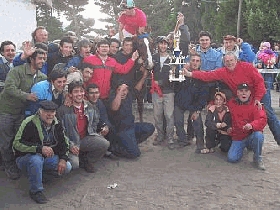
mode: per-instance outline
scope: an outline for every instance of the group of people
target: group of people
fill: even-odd
[[[190,145],[196,137],[196,153],[202,154],[213,153],[219,144],[222,152],[227,152],[229,162],[238,162],[241,158],[245,147],[254,151],[254,162],[259,169],[265,169],[262,159],[262,147],[264,139],[263,130],[267,122],[277,143],[280,144],[280,124],[271,106],[269,88],[265,87],[264,78],[252,64],[258,59],[258,63],[263,61],[263,69],[270,63],[264,60],[268,58],[262,52],[256,57],[248,43],[231,35],[225,35],[223,47],[218,50],[211,48],[211,34],[203,30],[199,35],[199,44],[188,48],[190,35],[182,13],[178,15],[178,28],[181,32],[180,45],[181,51],[186,57],[186,65],[181,66],[186,80],[180,83],[168,81],[171,68],[172,47],[167,36],[158,37],[156,42],[157,52],[153,56],[153,64],[151,89],[154,117],[154,124],[145,122],[136,122],[133,113],[133,100],[142,91],[149,72],[138,60],[139,53],[134,51],[132,35],[145,33],[146,17],[142,10],[136,8],[132,0],[126,0],[121,3],[123,11],[120,16],[119,40],[113,37],[99,40],[95,47],[95,53],[91,54],[92,44],[87,39],[77,40],[73,32],[65,34],[58,46],[48,41],[48,31],[42,26],[37,27],[32,34],[32,41],[23,42],[23,52],[16,55],[16,45],[10,41],[1,42],[0,79],[4,83],[0,98],[0,148],[2,168],[10,179],[18,179],[22,173],[27,175],[30,185],[29,193],[31,198],[38,203],[46,203],[47,199],[43,193],[43,182],[54,176],[60,176],[80,167],[91,173],[96,172],[95,163],[104,156],[111,159],[126,158],[138,158],[141,154],[138,144],[146,140],[157,130],[157,135],[152,144],[161,145],[166,139],[169,149],[174,149],[176,145],[174,138],[175,130],[178,137],[178,146],[183,147]],[[189,111],[187,133],[184,128],[184,111]],[[205,123],[203,123],[201,113],[205,108],[207,112]],[[204,136],[204,124],[207,128]]]

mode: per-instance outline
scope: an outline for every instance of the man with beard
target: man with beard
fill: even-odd
[[[45,61],[45,51],[38,49],[28,58],[28,62],[20,66],[15,67],[13,70],[8,73],[6,80],[4,89],[0,96],[0,104],[1,102],[0,111],[0,149],[5,169],[6,175],[11,179],[16,179],[20,177],[20,173],[15,163],[15,159],[14,154],[12,148],[12,142],[17,131],[21,123],[24,118],[24,111],[26,107],[26,103],[30,101],[36,101],[37,97],[35,93],[30,93],[31,87],[36,83],[46,79],[46,75],[45,75],[40,71]]]

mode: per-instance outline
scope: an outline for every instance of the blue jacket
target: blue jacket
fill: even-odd
[[[253,63],[255,61],[256,55],[253,51],[250,45],[246,42],[242,42],[240,49],[236,46],[234,51],[233,51],[236,55],[240,61],[248,62],[249,63]],[[221,52],[224,56],[226,52],[224,47],[221,48],[217,50],[217,51]]]
[[[35,114],[39,108],[39,102],[44,100],[48,100],[52,101],[53,99],[52,84],[47,80],[43,80],[33,85],[31,89],[31,93],[35,93],[38,99],[36,102],[30,102],[27,109],[26,110],[26,114],[27,116]],[[63,101],[63,94],[60,94],[59,99],[60,99],[60,103],[57,103],[58,106],[62,105]]]
[[[175,97],[174,101],[176,106],[177,106],[183,110],[196,111],[201,111],[207,103],[208,93],[209,95],[209,89],[207,83],[204,82],[200,80],[191,78],[186,78],[186,80],[182,82],[182,83],[179,90],[175,95]]]
[[[21,65],[27,62],[25,61],[27,60],[22,60],[21,57],[22,53],[21,53],[17,55],[16,55],[13,61],[14,68],[16,66],[17,66]],[[47,63],[46,61],[43,65],[43,68],[42,66],[41,72],[45,74],[46,76],[47,74]]]
[[[68,70],[68,68],[73,67],[71,66],[78,68],[79,68],[81,63],[82,63],[83,59],[84,58],[79,55],[78,55],[76,56],[75,56],[69,60],[65,67],[65,70]]]
[[[223,54],[220,52],[210,47],[206,52],[202,52],[200,47],[199,44],[196,48],[197,53],[199,53],[201,57],[201,67],[200,69],[204,71],[209,71],[214,70],[223,66],[222,62],[222,58]]]

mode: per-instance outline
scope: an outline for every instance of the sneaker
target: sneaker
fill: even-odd
[[[84,168],[86,172],[91,173],[95,173],[96,171],[94,167],[94,164],[90,162],[89,161],[86,165],[85,163],[85,168]]]
[[[36,203],[43,204],[47,203],[48,200],[47,199],[43,193],[42,191],[39,191],[34,193],[30,192],[29,191],[30,198],[36,202]]]
[[[256,161],[256,165],[259,170],[265,170],[265,166],[262,160],[257,162]]]
[[[8,167],[5,167],[5,172],[8,178],[12,180],[16,180],[20,178],[21,174],[20,172],[21,172],[15,164],[12,165]]]
[[[179,146],[182,147],[190,146],[191,144],[191,142],[189,141],[178,141]]]
[[[175,145],[172,141],[172,143],[168,143],[168,148],[171,150],[175,149]]]

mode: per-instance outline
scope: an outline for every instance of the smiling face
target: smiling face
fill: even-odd
[[[70,94],[69,92],[69,97],[72,99],[73,103],[73,105],[80,106],[82,103],[84,98],[85,92],[83,87],[79,86],[78,86],[74,88]]]
[[[34,36],[36,42],[46,42],[44,43],[48,42],[48,32],[44,29],[38,29],[35,34],[35,38]]]
[[[199,39],[200,47],[204,50],[208,49],[209,47],[210,49],[211,40],[209,36],[201,36]]]
[[[39,114],[42,121],[47,125],[51,125],[54,119],[55,119],[56,111],[57,110],[45,110],[41,108],[39,110]]]
[[[98,48],[97,46],[97,50],[100,56],[107,56],[109,52],[109,45],[107,44],[101,44]]]
[[[59,78],[55,79],[57,80],[52,81],[52,83],[55,89],[56,90],[60,93],[62,93],[65,87],[66,83],[66,77],[63,77]]]
[[[237,91],[237,95],[238,99],[242,102],[246,102],[248,101],[251,94],[251,91],[248,89],[238,89]]]
[[[191,55],[190,62],[190,69],[193,70],[198,70],[200,68],[201,62],[201,58],[199,56],[193,55],[192,57]]]
[[[110,54],[114,55],[118,52],[119,48],[119,43],[115,42],[111,42],[109,51],[110,53]]]
[[[73,44],[71,43],[64,42],[62,46],[60,46],[60,51],[64,57],[65,56],[67,57],[71,55],[72,55],[73,48]]]
[[[31,58],[31,65],[34,70],[38,70],[42,69],[44,62],[45,64],[45,59],[46,53],[38,53],[36,57],[35,58]]]
[[[235,55],[231,54],[227,55],[225,55],[224,58],[224,66],[230,71],[234,71],[235,68],[237,64],[237,57],[236,59]]]
[[[93,69],[88,67],[86,68],[84,68],[82,72],[83,77],[83,81],[86,82],[88,82],[91,77],[92,77],[93,73]]]
[[[2,53],[1,51],[1,53],[6,60],[11,63],[13,60],[15,56],[16,52],[15,46],[11,44],[7,45],[5,45],[3,51]]]
[[[235,45],[236,44],[234,40],[223,40],[224,48],[225,46],[226,51],[234,51]]]

